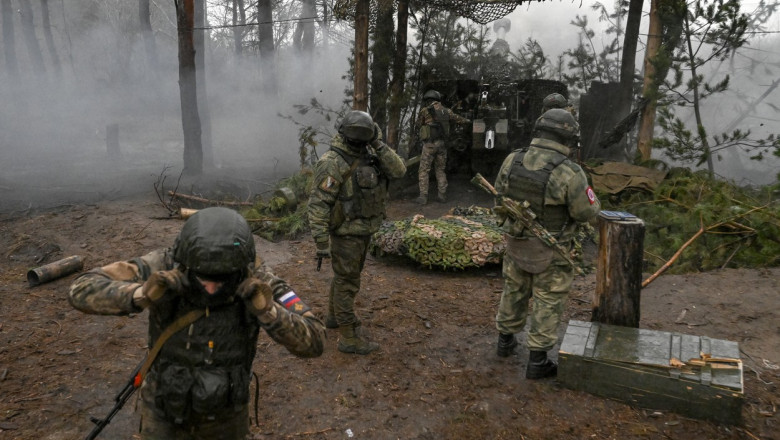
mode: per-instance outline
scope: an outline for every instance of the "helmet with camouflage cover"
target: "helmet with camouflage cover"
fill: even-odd
[[[441,99],[441,95],[438,91],[431,89],[430,89],[423,95],[423,99],[425,100],[429,100],[440,101]]]
[[[256,255],[254,240],[251,230],[246,220],[234,210],[222,207],[210,207],[198,211],[186,221],[175,241],[173,249],[173,260],[195,273],[208,276],[225,275],[244,271],[248,265],[254,263]]]
[[[345,115],[338,127],[338,133],[342,135],[347,141],[358,142],[362,143],[369,142],[375,137],[375,126],[372,117],[364,111],[352,110]]]
[[[539,117],[535,124],[535,131],[552,133],[564,141],[568,141],[579,136],[579,125],[574,117],[571,113],[563,109],[558,108],[548,110]]]
[[[558,93],[553,93],[546,96],[543,100],[543,107],[544,111],[557,108],[558,109],[565,109],[568,105],[568,100],[562,95]]]

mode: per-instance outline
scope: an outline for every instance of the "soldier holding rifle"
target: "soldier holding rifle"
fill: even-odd
[[[499,204],[494,209],[507,236],[507,250],[503,262],[504,286],[496,317],[496,326],[499,332],[497,355],[506,357],[513,353],[518,344],[514,334],[522,331],[530,314],[530,327],[527,337],[527,343],[530,354],[526,372],[527,379],[538,379],[556,376],[558,365],[547,357],[547,352],[557,344],[557,331],[568,296],[575,269],[568,254],[577,222],[592,221],[600,210],[600,204],[581,167],[568,158],[577,150],[579,127],[571,113],[563,109],[550,109],[536,121],[535,134],[527,151],[517,149],[504,160],[495,184]],[[544,230],[553,236],[558,245],[553,245],[527,223],[515,217],[500,202],[502,197],[527,204]],[[529,313],[529,299],[534,296],[533,310]]]

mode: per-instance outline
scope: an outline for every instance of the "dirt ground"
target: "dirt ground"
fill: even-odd
[[[457,272],[433,271],[401,259],[369,257],[356,307],[369,336],[381,344],[381,351],[368,356],[345,355],[337,351],[337,331],[329,330],[325,353],[319,359],[299,360],[262,335],[254,367],[259,381],[259,405],[251,410],[254,439],[716,439],[780,439],[780,368],[780,269],[729,270],[687,275],[661,276],[641,292],[641,327],[739,341],[744,363],[744,425],[730,426],[687,418],[662,410],[647,410],[561,387],[555,380],[529,381],[524,378],[527,351],[506,359],[495,356],[496,331],[493,320],[502,285],[500,266]],[[0,439],[80,439],[92,429],[91,416],[102,417],[111,409],[114,397],[145,354],[146,314],[129,317],[89,316],[72,309],[66,299],[67,289],[76,274],[35,287],[28,286],[25,273],[31,268],[72,255],[84,256],[85,269],[141,255],[152,249],[171,245],[183,221],[169,218],[152,191],[142,195],[56,206],[17,208],[0,215]],[[258,249],[276,273],[289,281],[317,313],[325,310],[327,289],[332,273],[327,264],[317,273],[312,240],[305,236],[299,240],[273,243],[258,240]],[[564,319],[590,320],[595,274],[576,277]],[[108,439],[134,439],[138,421],[133,397],[100,437]],[[436,218],[454,205],[489,204],[485,197],[461,184],[447,204],[431,203],[421,211],[428,217]],[[398,220],[421,210],[406,193],[390,207],[389,218]]]

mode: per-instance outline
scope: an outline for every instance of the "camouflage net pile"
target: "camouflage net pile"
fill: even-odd
[[[455,0],[428,0],[423,2],[426,6],[436,9],[444,10],[452,12],[461,17],[466,18],[483,25],[504,17],[516,9],[517,6],[532,0],[503,0],[481,1]],[[354,20],[356,0],[338,0],[335,5],[333,10],[335,15],[340,19],[347,19]],[[389,0],[373,0],[370,7],[371,15],[371,23],[375,23],[375,12],[377,8],[386,4]]]
[[[496,219],[490,209],[479,207],[454,208],[446,215],[438,219],[427,219],[419,214],[409,219],[392,222],[385,222],[380,229],[373,237],[370,251],[375,255],[393,255],[406,256],[429,268],[436,267],[444,269],[463,269],[471,267],[480,267],[490,263],[500,263],[506,247],[502,232],[496,224]]]

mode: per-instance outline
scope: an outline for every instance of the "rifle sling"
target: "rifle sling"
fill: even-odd
[[[190,312],[180,317],[163,331],[148,354],[145,361],[134,378],[134,387],[137,388],[142,384],[145,377],[166,341],[175,333],[188,326],[196,321],[206,314],[206,310],[197,309]]]

